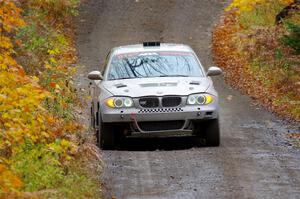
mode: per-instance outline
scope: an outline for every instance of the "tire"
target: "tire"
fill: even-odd
[[[114,129],[112,125],[113,124],[108,124],[101,122],[101,119],[99,125],[99,130],[97,130],[98,146],[99,144],[100,149],[107,150],[111,150],[115,148],[115,134]]]
[[[205,130],[204,137],[206,141],[206,146],[216,147],[220,145],[220,137],[219,120],[217,119],[213,119],[215,120],[210,120],[206,122],[205,126]]]
[[[91,127],[94,128],[95,128],[95,119],[93,107],[92,105],[90,109],[91,119]]]
[[[102,122],[99,110],[96,113],[95,121],[96,131],[97,143],[100,149],[105,150],[107,150],[114,149],[115,145],[115,134],[113,126],[113,124],[109,124],[105,123]]]
[[[216,147],[220,145],[220,137],[219,120],[217,119],[212,119],[214,120],[209,120],[201,122],[194,123],[194,135],[201,139],[205,139],[206,143],[206,146]]]

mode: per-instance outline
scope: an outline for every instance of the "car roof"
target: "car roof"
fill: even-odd
[[[119,55],[117,54],[122,54],[138,52],[154,52],[165,51],[184,52],[193,52],[193,50],[187,45],[182,44],[166,43],[162,43],[158,46],[146,46],[146,47],[142,44],[129,45],[117,47],[112,50],[112,54]]]

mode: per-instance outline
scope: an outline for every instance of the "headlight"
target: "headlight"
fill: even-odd
[[[195,94],[188,96],[187,103],[189,105],[200,105],[209,104],[213,101],[213,97],[211,95],[207,94]]]
[[[133,100],[131,98],[127,97],[113,97],[106,100],[106,105],[112,108],[128,108],[133,106]]]

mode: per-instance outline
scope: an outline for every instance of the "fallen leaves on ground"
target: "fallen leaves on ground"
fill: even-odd
[[[237,0],[233,2],[224,16],[222,21],[215,29],[213,35],[213,45],[214,59],[217,64],[224,69],[226,81],[261,103],[267,108],[280,116],[293,121],[300,122],[300,88],[298,83],[300,80],[300,71],[299,69],[300,57],[294,54],[292,50],[288,47],[283,45],[280,39],[283,35],[287,34],[287,29],[282,25],[275,25],[276,10],[279,10],[290,3],[292,1],[277,1],[273,0],[255,1],[244,1],[242,2]],[[287,20],[292,20],[296,23],[300,23],[300,17],[295,14]],[[250,5],[251,9],[244,8]],[[235,11],[239,8],[239,12]]]

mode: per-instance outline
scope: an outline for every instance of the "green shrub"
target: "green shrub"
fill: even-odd
[[[54,188],[62,181],[64,173],[62,167],[60,167],[60,163],[54,155],[50,153],[45,146],[41,144],[35,146],[32,144],[27,143],[23,148],[23,150],[18,153],[12,160],[15,164],[16,169],[22,178],[25,186],[24,190],[29,192],[38,191],[44,189],[50,189]]]
[[[288,35],[283,36],[282,39],[281,39],[284,44],[294,49],[296,54],[300,55],[300,25],[295,24],[290,22],[287,22],[285,23],[287,28],[290,32],[290,34]]]

